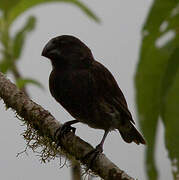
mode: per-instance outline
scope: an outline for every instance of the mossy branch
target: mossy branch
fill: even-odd
[[[80,161],[85,166],[89,167],[90,163],[90,157],[84,159],[85,155],[90,152],[93,148],[92,146],[71,132],[68,133],[61,141],[60,153],[58,155],[58,151],[54,148],[57,140],[54,137],[55,131],[59,128],[61,124],[46,110],[42,108],[42,107],[31,100],[21,91],[12,83],[0,72],[0,96],[5,103],[7,107],[12,108],[16,112],[18,116],[20,116],[27,125],[30,128],[36,132],[38,137],[34,136],[38,143],[35,143],[35,147],[44,145],[48,147],[51,152],[56,152],[56,154],[51,153],[56,156],[60,155],[62,151],[68,158],[70,157]],[[98,158],[95,159],[93,167],[91,168],[94,173],[98,175],[102,178],[108,180],[135,180],[128,176],[125,172],[121,170],[113,163],[102,153]],[[28,136],[29,130],[29,128],[26,133],[24,136],[27,140],[32,135]]]

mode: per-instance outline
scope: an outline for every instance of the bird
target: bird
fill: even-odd
[[[118,130],[123,140],[128,143],[135,142],[137,145],[146,143],[143,137],[135,127],[133,119],[124,96],[111,72],[103,65],[94,58],[92,53],[88,46],[79,39],[71,35],[60,35],[48,41],[42,51],[42,55],[50,60],[52,65],[52,71],[49,77],[49,85],[50,93],[61,106],[66,109],[75,120],[66,122],[62,127],[64,133],[67,129],[72,128],[71,125],[80,122],[86,124],[92,128],[105,130],[101,142],[96,146],[96,150],[101,153],[103,150],[103,144],[109,132],[113,130]]]

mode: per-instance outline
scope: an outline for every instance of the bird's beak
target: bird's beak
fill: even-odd
[[[50,54],[51,51],[54,50],[55,47],[54,42],[53,44],[50,40],[45,46],[43,49],[42,53],[40,54],[43,56],[48,58]]]

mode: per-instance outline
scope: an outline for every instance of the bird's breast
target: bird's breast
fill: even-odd
[[[88,83],[88,79],[83,80],[83,77],[80,76],[71,72],[62,72],[52,71],[50,75],[49,82],[49,88],[52,95],[56,100],[58,102],[74,117],[77,118],[87,118],[87,117],[91,111],[92,107],[93,96],[90,91],[90,84]]]

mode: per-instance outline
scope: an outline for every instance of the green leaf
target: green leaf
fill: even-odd
[[[162,82],[163,83],[162,86],[162,90],[161,95],[162,101],[161,106],[165,105],[165,99],[169,90],[173,83],[174,80],[175,82],[175,77],[179,68],[179,47],[175,47],[175,48],[172,53],[173,54],[169,54],[169,59],[167,65],[167,67],[164,74]],[[169,43],[163,48],[162,49],[166,51],[167,51],[168,46],[170,46],[171,48],[172,44],[170,43]]]
[[[28,78],[24,79],[20,78],[16,80],[16,84],[19,89],[21,89],[25,87],[25,86],[29,84],[33,84],[37,86],[42,89],[44,89],[42,85],[42,84],[37,81],[33,79]]]
[[[144,32],[146,30],[149,32],[147,33],[152,33],[152,36],[156,36],[158,35],[154,33],[160,33],[160,26],[167,18],[171,16],[172,12],[172,10],[176,7],[178,3],[177,0],[155,0],[150,10],[150,11],[143,28]]]
[[[60,2],[73,4],[80,8],[84,13],[97,22],[99,22],[99,18],[84,4],[78,0],[21,0],[11,11],[9,14],[9,23],[11,23],[20,15],[29,9],[35,6],[40,5],[46,3]]]
[[[15,60],[19,59],[20,56],[23,49],[24,43],[28,34],[28,32],[32,31],[34,29],[36,20],[35,17],[32,16],[28,18],[26,23],[25,23],[24,27],[17,32],[13,40],[13,56]]]
[[[10,1],[6,0],[1,0],[0,5],[0,10],[1,10],[7,13],[9,10],[10,12],[10,9],[16,5],[20,0],[8,0]]]
[[[162,108],[162,117],[165,127],[166,146],[168,150],[170,159],[171,159],[172,163],[175,168],[172,168],[173,172],[174,179],[177,179],[177,174],[179,174],[179,140],[178,142],[179,133],[178,129],[179,125],[179,108],[178,110],[179,104],[179,94],[178,96],[179,88],[179,45],[178,45],[170,56],[168,64],[163,80],[163,92],[162,101],[163,99]]]
[[[159,114],[160,110],[160,96],[161,88],[160,90],[162,76],[165,69],[165,62],[166,60],[164,56],[162,57],[157,49],[152,44],[148,46],[148,49],[144,47],[142,48],[142,52],[140,58],[141,59],[139,64],[137,68],[137,71],[135,79],[136,81],[136,98],[138,111],[139,121],[141,127],[145,138],[146,138],[147,142],[146,151],[146,160],[147,172],[150,180],[157,180],[157,170],[156,168],[154,152],[155,152],[155,140]],[[146,46],[147,40],[143,40],[144,46]]]
[[[4,73],[4,74],[8,72],[8,70],[12,68],[12,62],[10,60],[4,59],[0,61],[0,72]]]
[[[1,35],[3,27],[3,19],[0,15],[0,38],[1,40]]]
[[[166,132],[165,133],[166,141],[166,145],[169,151],[169,157],[171,158],[173,169],[172,167],[174,179],[178,180],[177,179],[179,172],[179,168],[178,170],[179,164],[179,139],[178,141],[179,133],[179,129],[178,131],[179,123],[179,108],[178,110],[179,104],[179,94],[178,96],[179,88],[179,67],[176,75],[175,78],[175,80],[169,90],[166,97],[166,102],[165,104],[163,117],[165,121]]]
[[[162,44],[162,48],[156,47],[157,40],[169,30],[177,31],[177,24],[179,21],[175,20],[177,16],[172,16],[172,12],[178,5],[178,1],[170,0],[155,0],[151,8],[145,24],[143,30],[143,37],[139,61],[135,78],[136,90],[136,99],[138,111],[139,122],[142,129],[145,137],[147,141],[146,152],[146,168],[148,179],[153,180],[158,180],[158,172],[156,167],[155,158],[155,147],[156,133],[159,116],[161,115],[162,104],[164,103],[163,97],[168,90],[167,88],[173,80],[175,73],[171,74],[167,76],[168,71],[169,71],[168,67],[170,63],[170,58],[173,53],[175,49],[177,36],[170,40],[167,45]],[[167,25],[166,29],[163,31],[160,26],[164,23],[168,24]],[[166,85],[164,82],[166,79]]]

